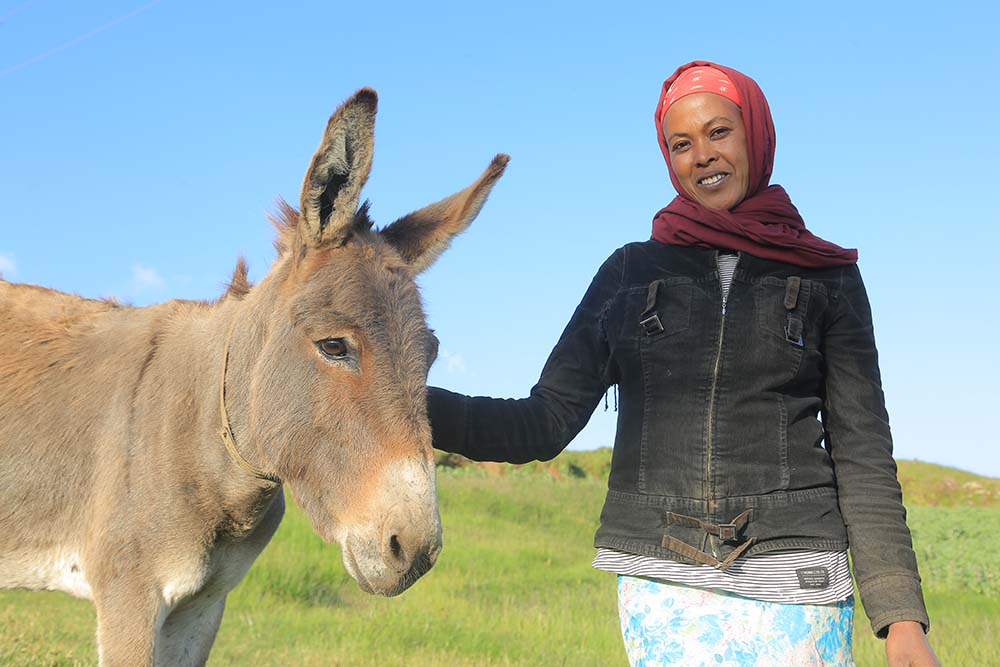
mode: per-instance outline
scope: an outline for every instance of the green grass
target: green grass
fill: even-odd
[[[1000,631],[1000,599],[969,593],[940,592],[934,586],[925,591],[925,600],[933,623],[929,638],[937,655],[945,667],[983,667],[1000,665],[1000,648],[994,639]],[[872,635],[859,603],[856,617],[854,643],[854,656],[858,667],[873,667],[886,665],[883,642]]]
[[[210,665],[308,665],[442,667],[505,666],[617,666],[626,664],[618,629],[614,577],[591,569],[592,540],[605,490],[605,482],[587,470],[600,471],[601,460],[589,452],[590,458],[515,469],[466,467],[440,469],[439,491],[446,546],[435,568],[400,598],[374,598],[360,592],[341,567],[339,549],[320,542],[299,510],[292,505],[276,537],[230,598]],[[1000,569],[994,555],[1000,551],[1000,513],[996,508],[967,506],[911,507],[910,519],[933,622],[931,641],[948,667],[1000,665],[1000,650],[989,638],[1000,635]],[[0,665],[96,666],[93,611],[89,603],[61,594],[4,591],[0,593]],[[873,638],[859,609],[855,645],[859,667],[884,665],[882,642]]]

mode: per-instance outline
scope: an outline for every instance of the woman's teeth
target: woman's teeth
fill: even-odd
[[[715,174],[710,176],[704,177],[698,180],[698,185],[705,185],[709,186],[717,183],[725,178],[725,174]]]

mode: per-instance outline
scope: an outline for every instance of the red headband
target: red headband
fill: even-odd
[[[660,105],[661,113],[659,120],[661,126],[667,111],[671,105],[679,99],[691,94],[708,92],[720,95],[730,100],[738,106],[742,107],[740,95],[735,85],[727,74],[713,66],[696,66],[682,72],[663,94]]]

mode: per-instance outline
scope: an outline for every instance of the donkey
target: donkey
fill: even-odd
[[[362,88],[333,113],[303,181],[300,211],[283,202],[275,217],[277,259],[260,283],[251,287],[241,258],[227,292],[215,303],[178,301],[138,308],[0,281],[0,587],[59,590],[94,601],[100,666],[205,665],[222,617],[227,597],[271,538],[283,516],[286,484],[322,539],[339,543],[346,569],[365,592],[399,595],[432,566],[442,546],[430,429],[426,413],[426,376],[437,352],[437,340],[427,326],[414,280],[475,217],[509,160],[498,154],[481,177],[466,189],[376,230],[358,196],[370,172],[377,95]]]

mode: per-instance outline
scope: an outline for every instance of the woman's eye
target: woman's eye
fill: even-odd
[[[724,127],[720,127],[712,130],[711,135],[713,138],[717,138],[722,137],[726,135],[730,132],[730,128]]]
[[[674,153],[687,147],[688,143],[687,141],[678,141],[672,145],[671,149]]]
[[[332,359],[342,359],[346,357],[348,353],[348,347],[346,341],[341,338],[329,338],[318,341],[316,344],[321,353],[325,356]]]

